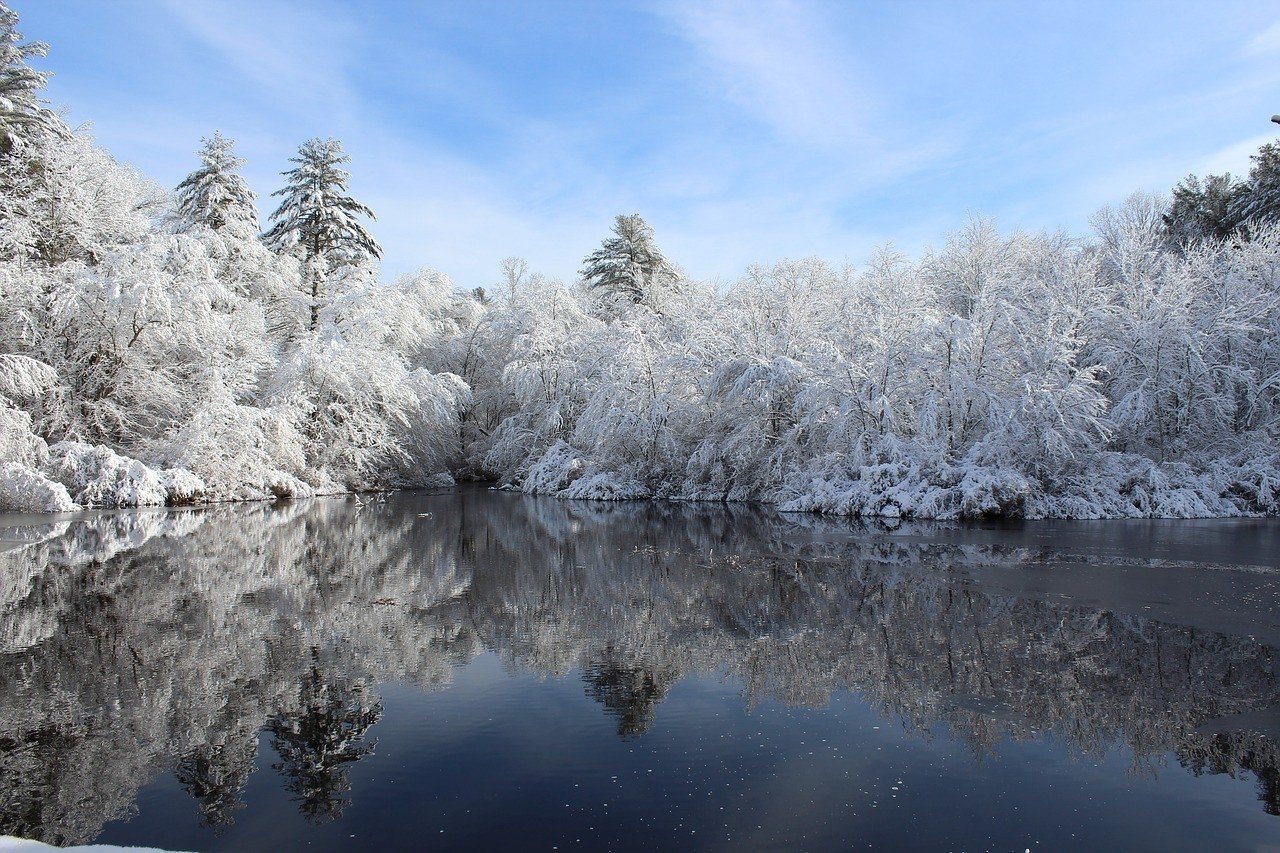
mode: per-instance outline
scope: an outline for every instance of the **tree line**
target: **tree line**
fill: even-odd
[[[653,230],[640,215],[621,215],[572,283],[547,279],[516,257],[502,261],[500,283],[464,291],[430,269],[389,282],[379,279],[373,210],[350,195],[347,155],[336,140],[309,139],[292,160],[264,232],[231,141],[216,133],[204,143],[196,170],[167,193],[69,129],[40,99],[46,76],[29,65],[46,47],[21,40],[14,12],[0,6],[0,298],[0,507],[42,510],[252,499],[445,484],[457,477],[491,479],[506,487],[576,498],[753,500],[805,511],[888,516],[1198,516],[1273,513],[1280,509],[1280,280],[1276,144],[1261,147],[1247,180],[1188,177],[1169,200],[1140,194],[1096,215],[1091,237],[1001,232],[979,219],[914,260],[884,248],[858,269],[807,258],[751,267],[727,289],[692,280],[659,250]]]

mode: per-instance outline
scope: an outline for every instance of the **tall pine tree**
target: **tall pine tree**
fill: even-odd
[[[179,184],[176,189],[177,214],[181,231],[200,225],[216,230],[227,228],[238,236],[250,236],[258,232],[258,215],[255,203],[256,196],[236,171],[246,162],[233,154],[233,142],[216,131],[213,137],[205,140],[199,155],[202,165]]]
[[[1190,175],[1173,190],[1171,204],[1168,211],[1161,216],[1169,239],[1180,245],[1205,240],[1226,240],[1235,232],[1240,223],[1238,207],[1246,188],[1229,174],[1209,175],[1203,181],[1195,175]]]
[[[298,166],[285,172],[286,186],[272,194],[284,199],[272,216],[273,226],[262,236],[266,244],[279,252],[296,252],[304,262],[311,300],[310,329],[316,330],[327,279],[337,268],[380,257],[381,248],[360,222],[360,216],[377,219],[371,209],[347,195],[350,173],[339,167],[350,160],[337,140],[310,139],[300,147],[297,157],[290,160]]]
[[[0,156],[6,155],[25,146],[33,134],[48,133],[65,136],[68,132],[62,121],[50,110],[45,107],[39,93],[47,81],[47,73],[34,70],[26,63],[29,58],[46,56],[48,48],[43,42],[22,42],[22,36],[17,30],[18,16],[0,0]]]
[[[584,268],[579,272],[585,284],[591,289],[601,291],[613,297],[637,303],[651,303],[657,290],[674,285],[678,278],[678,273],[655,246],[653,230],[639,214],[617,216],[613,228],[614,236],[605,240],[599,248],[584,260]]]

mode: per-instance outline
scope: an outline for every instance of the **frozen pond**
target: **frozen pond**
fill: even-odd
[[[65,844],[93,841],[204,850],[447,849],[1261,849],[1280,843],[1280,523],[1274,520],[865,526],[740,506],[572,503],[466,488],[456,493],[161,511],[0,518],[0,833]]]

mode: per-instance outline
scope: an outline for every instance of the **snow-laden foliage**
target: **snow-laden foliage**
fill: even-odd
[[[205,140],[199,156],[203,165],[177,185],[175,204],[179,231],[202,225],[214,231],[224,228],[234,229],[239,236],[250,237],[258,231],[258,216],[255,204],[255,195],[237,171],[246,161],[234,155],[232,142],[216,132],[212,138]]]
[[[71,497],[65,486],[26,466],[0,458],[0,507],[26,512],[59,512],[75,510],[81,508]]]
[[[188,469],[207,483],[206,496],[214,500],[258,500],[276,497],[304,497],[315,493],[313,487],[302,480],[308,470],[304,441],[288,412],[278,407],[263,407],[239,403],[229,389],[220,386],[156,447],[156,457],[166,465]]]
[[[7,261],[28,261],[52,268],[72,261],[92,265],[113,250],[138,242],[152,230],[155,217],[164,211],[164,193],[132,170],[119,164],[84,136],[63,137],[46,135],[37,137],[6,157],[0,157],[0,257]],[[29,278],[35,272],[21,267],[14,271]]]
[[[198,502],[203,498],[204,484],[188,472],[181,469],[157,471],[137,460],[122,456],[102,445],[93,446],[82,442],[64,441],[50,447],[46,467],[54,479],[64,485],[77,503],[82,505],[116,507],[158,506]]]
[[[350,159],[336,140],[310,139],[300,149],[297,157],[290,159],[298,166],[285,172],[286,186],[272,195],[282,196],[281,204],[271,216],[273,224],[263,236],[264,242],[277,252],[293,254],[303,262],[303,289],[310,297],[308,330],[313,333],[318,329],[320,314],[327,302],[331,278],[349,273],[348,268],[354,267],[357,276],[370,260],[380,257],[381,248],[361,223],[360,216],[375,218],[371,209],[347,195],[350,174],[340,167]]]
[[[43,57],[47,54],[48,46],[42,42],[23,42],[21,34],[17,31],[18,15],[0,1],[0,158],[21,149],[33,137],[43,134],[65,135],[66,128],[55,114],[44,106],[39,94],[46,81],[47,73],[34,70],[27,63],[28,59]]]
[[[591,319],[592,294],[577,291],[578,314],[521,291],[484,318],[491,329],[531,324],[540,334],[539,360],[510,355],[501,381],[514,408],[496,427],[483,468],[526,491],[602,499],[656,497],[777,502],[788,509],[851,514],[931,517],[1024,516],[1200,516],[1274,512],[1277,505],[1277,393],[1280,389],[1280,228],[1255,224],[1248,242],[1170,244],[1158,200],[1139,196],[1098,216],[1096,242],[1073,241],[1058,235],[1000,234],[988,222],[975,222],[915,264],[885,250],[859,271],[808,259],[755,268],[727,291],[689,284],[653,308],[640,304],[605,321]],[[578,322],[553,326],[544,313],[550,304]]]
[[[1209,175],[1202,181],[1197,175],[1190,175],[1172,191],[1172,199],[1168,211],[1162,216],[1169,238],[1180,244],[1195,241],[1229,239],[1240,225],[1241,203],[1245,188],[1229,174]]]
[[[272,215],[273,226],[263,236],[267,244],[278,250],[299,249],[307,259],[321,255],[332,268],[351,262],[362,256],[379,257],[381,249],[359,220],[360,215],[374,219],[373,211],[346,195],[350,174],[340,167],[350,160],[337,140],[310,139],[300,147],[297,157],[290,159],[298,166],[285,172],[286,186],[272,194],[282,197],[281,204]]]
[[[675,286],[679,279],[679,274],[656,247],[653,230],[639,214],[617,216],[612,230],[614,235],[603,242],[601,247],[586,257],[580,274],[587,287],[599,292],[604,300],[652,304],[662,296],[662,292]]]
[[[63,511],[80,505],[131,506],[296,496],[346,489],[436,483],[461,466],[460,418],[470,393],[440,357],[452,338],[475,323],[476,312],[442,275],[426,272],[393,285],[379,284],[368,266],[324,270],[328,303],[318,306],[304,292],[305,262],[267,250],[251,229],[190,216],[206,207],[168,208],[158,189],[105,156],[84,137],[45,136],[0,161],[0,168],[22,180],[6,182],[0,208],[6,224],[0,253],[0,401],[0,507]],[[189,179],[193,193],[209,186]],[[307,329],[316,307],[317,330]]]
[[[346,156],[335,140],[303,144],[265,243],[258,236],[254,196],[243,180],[230,141],[216,133],[204,143],[198,168],[170,196],[96,147],[86,135],[69,133],[39,101],[45,75],[27,67],[27,59],[44,55],[44,45],[21,43],[12,11],[0,7],[0,305],[0,507],[63,511],[80,505],[132,506],[299,496],[358,488],[438,484],[463,468],[463,436],[471,389],[451,368],[453,340],[476,331],[483,311],[473,300],[455,293],[447,277],[428,271],[388,285],[377,280],[377,244],[356,218],[373,213],[347,196]]]
[[[1251,158],[1253,162],[1248,179],[1233,200],[1233,214],[1238,221],[1245,222],[1266,223],[1280,220],[1280,144],[1270,143],[1261,146],[1258,152]]]
[[[38,99],[44,76],[25,65],[44,48],[20,43],[13,14],[0,5],[0,459],[0,505],[59,510],[77,504],[126,505],[301,496],[343,490],[439,485],[454,476],[491,478],[510,488],[575,498],[749,500],[816,512],[949,518],[983,516],[1191,516],[1275,513],[1280,507],[1280,238],[1278,146],[1263,146],[1246,181],[1188,178],[1171,201],[1140,194],[1096,216],[1091,238],[1002,232],[977,219],[915,261],[883,249],[858,269],[806,258],[752,267],[731,287],[690,282],[657,250],[654,232],[639,215],[620,216],[573,285],[545,279],[515,257],[503,260],[501,285],[455,289],[448,277],[428,270],[390,282],[379,279],[377,242],[363,225],[373,212],[348,194],[347,156],[335,140],[309,140],[299,150],[266,235],[255,235],[253,201],[229,142],[216,133],[205,143],[199,167],[170,196],[48,116]]]

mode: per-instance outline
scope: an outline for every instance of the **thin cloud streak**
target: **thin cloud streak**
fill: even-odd
[[[828,42],[818,12],[793,0],[773,0],[761,3],[742,3],[713,0],[702,3],[675,2],[658,8],[699,53],[725,97],[779,133],[804,146],[814,146],[826,152],[865,146],[872,138],[868,130],[879,104],[849,55]]]

